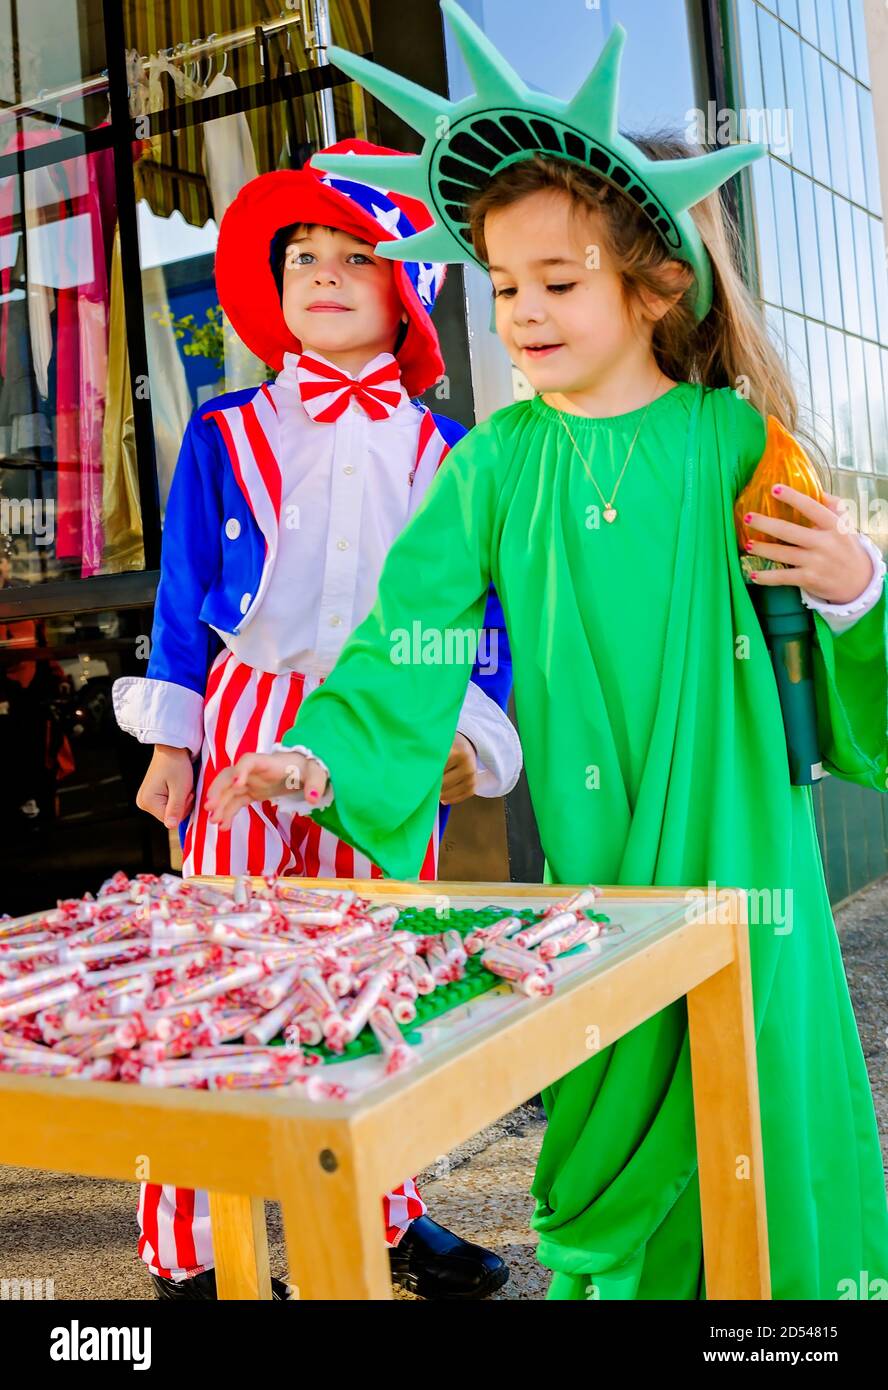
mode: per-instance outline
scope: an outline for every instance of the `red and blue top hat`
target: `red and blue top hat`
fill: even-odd
[[[430,227],[433,220],[422,203],[402,193],[387,192],[358,180],[313,169],[310,159],[302,169],[277,171],[254,178],[241,189],[221,220],[215,268],[217,290],[223,310],[245,345],[276,371],[282,369],[284,352],[302,352],[302,345],[286,326],[273,262],[275,237],[283,229],[299,222],[334,227],[375,245],[381,241],[401,239]],[[431,311],[445,275],[444,264],[394,260],[394,283],[408,317],[407,329],[396,354],[406,392],[415,397],[433,385],[445,371]],[[350,138],[327,147],[323,154],[397,155],[405,153]]]

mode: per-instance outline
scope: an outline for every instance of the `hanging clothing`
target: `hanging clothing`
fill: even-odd
[[[102,508],[102,436],[107,368],[109,292],[108,259],[116,216],[116,191],[112,151],[106,150],[61,161],[56,172],[60,190],[59,215],[52,226],[41,229],[52,233],[42,258],[57,286],[56,362],[57,470],[56,554],[59,559],[79,561],[81,577],[90,577],[101,570],[103,545]]]
[[[42,253],[41,237],[52,233],[50,218],[65,219],[64,187],[60,186],[57,166],[26,171],[21,182],[17,176],[0,178],[0,289],[4,298],[0,311],[0,456],[51,465],[54,454],[54,404],[50,390],[50,366],[53,349],[54,279],[51,256]],[[60,138],[58,131],[44,126],[39,129],[20,129],[4,144],[3,155],[37,147]]]
[[[374,609],[352,636],[326,683],[306,699],[283,745],[307,745],[330,769],[333,802],[315,816],[398,878],[416,871],[435,812],[437,781],[467,680],[466,665],[391,664],[390,631],[415,620],[438,631],[479,624],[491,579],[501,597],[513,652],[516,711],[549,882],[679,886],[718,882],[788,896],[793,916],[789,932],[751,919],[749,932],[773,1298],[837,1299],[846,1279],[888,1277],[888,1212],[873,1104],[824,880],[809,787],[791,785],[780,706],[770,658],[741,570],[731,511],[766,447],[765,421],[734,393],[682,383],[653,402],[621,485],[617,522],[593,525],[600,503],[555,409],[538,397],[498,411],[453,450],[423,506],[389,551]],[[548,1123],[533,1188],[539,1260],[555,1272],[550,1297],[669,1299],[705,1298],[686,1004],[681,998],[545,1091]],[[815,666],[824,766],[833,774],[883,792],[888,784],[888,603],[883,579],[876,604],[838,636],[815,608]],[[602,419],[570,415],[570,428],[606,496],[616,481],[643,412]],[[378,774],[396,758],[397,779]]]
[[[207,121],[202,126],[204,141],[202,162],[212,201],[214,221],[219,225],[228,207],[242,187],[259,173],[248,122],[243,112]],[[237,90],[235,83],[227,74],[217,73],[201,95],[205,98],[217,97]]]
[[[34,344],[30,312],[31,304],[38,296],[40,287],[31,288],[25,276],[22,238],[16,260],[8,269],[4,322],[5,365],[0,371],[0,458],[50,466],[54,455],[53,404],[48,394],[40,391],[42,364],[46,369],[47,388],[49,359],[43,365],[35,355],[35,348],[40,352],[40,344]]]
[[[104,538],[102,508],[103,493],[102,472],[103,431],[108,365],[109,307],[109,286],[103,217],[107,212],[107,190],[114,187],[113,151],[105,150],[85,158],[86,189],[83,199],[75,202],[75,215],[83,219],[81,234],[89,238],[93,275],[78,286],[79,362],[79,440],[80,474],[81,576],[87,578],[101,571]],[[115,199],[112,226],[116,223],[116,203]]]
[[[200,177],[200,154],[202,139],[199,125],[187,125],[178,130],[149,136],[142,142],[141,157],[136,167],[136,201],[144,198],[157,216],[168,217],[177,209],[189,225],[202,228],[212,214],[208,189]],[[132,116],[147,115],[151,131],[150,115],[180,102],[191,102],[202,98],[204,88],[189,77],[182,65],[171,62],[168,57],[155,54],[148,62],[138,82],[131,86]],[[149,51],[154,44],[149,41],[149,48],[142,47],[141,52]]]
[[[168,299],[164,266],[154,266],[142,270],[142,289],[145,308],[145,331],[155,448],[155,460],[161,515],[164,514],[180,446],[192,414],[193,406],[184,363],[173,329],[166,317]],[[155,317],[154,306],[158,307],[161,317]]]
[[[202,164],[211,196],[214,221],[219,227],[227,209],[241,188],[259,174],[248,121],[243,112],[205,122],[202,127],[203,143]],[[225,346],[224,372],[225,390],[236,390],[252,383],[265,375],[264,363],[237,337],[223,309],[222,324]],[[203,97],[213,97],[236,90],[236,84],[225,73],[217,73],[203,93]]]
[[[115,231],[111,260],[108,359],[105,411],[102,436],[102,462],[104,538],[103,571],[111,573],[144,568],[144,543],[127,342],[119,227]]]

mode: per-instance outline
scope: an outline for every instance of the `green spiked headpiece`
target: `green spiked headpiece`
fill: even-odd
[[[454,103],[380,66],[332,45],[327,50],[329,59],[425,137],[422,153],[414,156],[313,156],[313,165],[324,171],[403,193],[427,204],[436,225],[413,236],[377,245],[375,254],[388,259],[487,265],[474,253],[466,215],[466,199],[487,185],[500,170],[537,152],[583,164],[631,198],[646,214],[675,258],[690,263],[696,278],[695,315],[701,321],[712,306],[712,266],[689,209],[766,151],[765,145],[740,144],[692,158],[652,161],[617,129],[620,60],[627,32],[615,25],[594,68],[569,103],[530,89],[454,0],[441,0],[441,9],[452,26],[477,90],[474,95]]]

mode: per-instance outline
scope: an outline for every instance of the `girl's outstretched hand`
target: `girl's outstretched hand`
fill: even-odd
[[[219,773],[209,789],[206,802],[210,820],[225,830],[230,828],[233,817],[239,809],[249,804],[275,798],[285,793],[303,789],[307,802],[320,801],[328,785],[327,774],[317,761],[295,752],[278,752],[269,754],[252,753],[242,756],[235,764]]]
[[[778,543],[755,541],[747,543],[747,553],[781,562],[789,568],[760,570],[753,576],[757,585],[798,585],[815,597],[830,603],[850,603],[858,597],[870,581],[873,571],[872,562],[845,518],[845,503],[838,497],[826,493],[824,504],[789,485],[777,485],[772,490],[781,501],[794,508],[812,524],[804,525],[751,512],[743,518],[749,527],[775,537]]]

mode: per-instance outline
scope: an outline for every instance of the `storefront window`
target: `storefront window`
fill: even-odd
[[[257,384],[270,375],[266,366],[243,346],[220,308],[214,282],[214,257],[221,220],[240,188],[257,174],[302,166],[313,151],[348,135],[369,138],[363,97],[352,83],[312,89],[309,77],[317,65],[318,43],[335,42],[362,53],[370,46],[367,4],[291,4],[282,9],[279,0],[234,0],[213,10],[218,32],[200,33],[206,6],[158,7],[141,0],[125,4],[130,112],[142,140],[135,173],[144,326],[160,508],[163,513],[181,439],[192,410],[214,394]]]
[[[329,41],[363,53],[369,49],[369,1],[185,0],[173,7],[129,0],[121,6],[92,0],[0,0],[0,538],[9,536],[13,583],[25,586],[157,569],[164,506],[184,429],[192,410],[212,394],[262,381],[267,368],[245,349],[223,318],[212,278],[220,220],[241,186],[258,173],[302,166],[313,150],[351,134],[375,139],[361,90],[331,70],[319,73]]]
[[[102,24],[83,24],[82,9],[76,3],[22,5],[6,0],[0,11],[0,440],[0,533],[18,538],[12,561],[17,581],[27,583],[104,573],[103,502],[103,430],[106,398],[110,251],[118,213],[113,161],[106,136],[98,139],[104,148],[89,150],[86,137],[107,128],[107,80],[101,76],[105,55]]]

